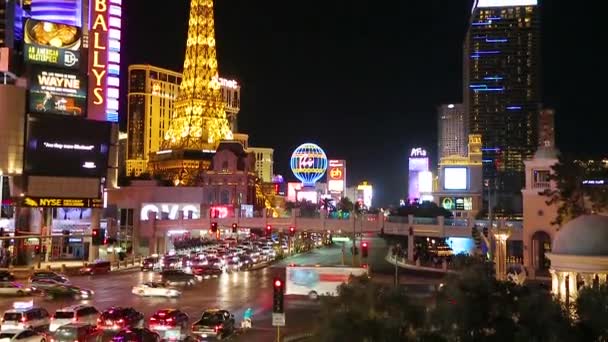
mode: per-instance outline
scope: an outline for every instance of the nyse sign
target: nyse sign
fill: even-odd
[[[150,212],[156,213],[156,218],[161,220],[164,216],[171,220],[174,220],[178,218],[178,212],[183,211],[183,218],[188,218],[190,211],[192,214],[192,218],[196,219],[200,218],[200,205],[195,203],[143,203],[140,213],[140,220],[148,220],[148,216]]]

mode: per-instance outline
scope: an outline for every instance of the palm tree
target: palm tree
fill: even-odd
[[[338,204],[338,210],[340,210],[346,212],[352,212],[354,208],[354,205],[352,201],[347,197],[343,197]]]

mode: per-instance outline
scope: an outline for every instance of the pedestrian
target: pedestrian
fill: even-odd
[[[252,328],[252,318],[253,312],[251,308],[249,308],[244,312],[243,316],[243,320],[241,323],[241,327],[245,329],[246,328]]]

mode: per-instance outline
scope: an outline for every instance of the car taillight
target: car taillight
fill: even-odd
[[[122,324],[124,323],[124,318],[123,320],[122,318],[118,320],[117,323]]]
[[[26,317],[22,317],[21,320],[21,322],[27,322],[27,318]]]
[[[101,317],[100,319],[99,317],[97,320],[97,323],[101,323],[102,321]]]

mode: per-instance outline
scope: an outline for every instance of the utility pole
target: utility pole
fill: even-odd
[[[355,267],[356,257],[356,215],[354,209],[353,210],[353,231],[352,250],[352,267]]]

